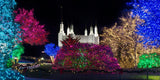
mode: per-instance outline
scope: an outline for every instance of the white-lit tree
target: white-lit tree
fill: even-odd
[[[139,24],[143,23],[144,21],[142,20],[137,16],[133,18],[132,16],[132,12],[130,12],[126,17],[122,17],[120,18],[121,24],[119,25],[118,26],[116,22],[114,26],[110,28],[106,28],[106,27],[104,28],[103,33],[101,36],[103,39],[101,42],[101,44],[105,44],[110,46],[111,47],[115,57],[117,58],[119,62],[121,67],[124,68],[131,68],[137,65],[137,60],[138,62],[137,56],[138,58],[139,54],[142,54],[144,49],[143,46],[143,44],[139,43],[138,42],[140,38],[141,40],[141,36],[139,36],[135,33],[136,31],[136,25]]]

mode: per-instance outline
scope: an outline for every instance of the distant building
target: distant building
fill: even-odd
[[[87,28],[86,30],[85,28],[84,35],[75,35],[74,33],[74,29],[72,24],[69,29],[69,26],[67,29],[67,34],[65,34],[64,29],[64,25],[62,21],[60,25],[60,30],[58,34],[58,46],[61,47],[63,46],[61,42],[62,41],[66,38],[69,34],[72,35],[73,38],[77,38],[76,37],[80,38],[80,43],[86,43],[99,44],[99,38],[97,26],[95,26],[94,31],[93,33],[93,27],[90,27],[90,32],[88,36]]]

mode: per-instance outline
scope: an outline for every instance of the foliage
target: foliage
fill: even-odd
[[[25,80],[24,76],[22,75],[18,72],[11,69],[6,69],[5,71],[0,73],[0,77],[1,75],[0,79],[3,80]]]
[[[140,42],[141,42],[145,45],[146,49],[147,47],[150,48],[154,47],[158,48],[160,44],[160,25],[159,27],[160,23],[160,1],[158,0],[134,0],[134,2],[128,3],[133,6],[133,9],[132,10],[134,15],[133,16],[134,18],[137,14],[140,18],[141,20],[142,18],[145,22],[142,24],[138,24],[137,27],[138,31],[137,32],[138,35],[142,36],[142,38]]]
[[[22,44],[17,44],[16,46],[15,44],[14,50],[12,52],[12,58],[13,60],[16,56],[18,59],[18,61],[21,57],[21,56],[24,52],[24,48]]]
[[[152,53],[148,54],[144,54],[139,57],[140,59],[139,63],[138,64],[138,68],[147,68],[160,67],[160,55],[159,55],[156,53]]]
[[[11,57],[7,62],[7,68],[11,68],[13,64]]]
[[[80,39],[78,38],[74,38],[76,39],[72,38],[71,34],[70,36],[69,34],[66,39],[62,41],[61,41],[63,45],[64,46],[68,47],[68,46],[72,47],[73,46],[71,45],[78,44]]]
[[[46,44],[45,46],[45,50],[44,51],[47,55],[52,56],[56,56],[57,55],[57,51],[60,49],[57,45],[56,47],[55,44],[51,43],[50,44]]]
[[[0,64],[0,80],[16,80],[18,79],[23,80],[24,78],[25,77],[21,75],[21,74],[10,69],[7,69],[7,61],[8,61],[13,49],[15,45],[22,41],[20,35],[21,37],[20,31],[21,31],[19,27],[19,25],[14,22],[13,11],[14,7],[16,4],[15,0],[0,0],[0,58],[1,56],[0,62],[1,66]]]
[[[44,25],[39,25],[39,21],[37,21],[34,17],[33,13],[33,9],[29,11],[28,11],[24,9],[20,9],[20,8],[16,11],[13,12],[16,13],[15,22],[16,22],[22,25],[19,27],[23,30],[20,32],[24,33],[22,34],[22,38],[24,42],[29,44],[32,45],[42,45],[46,43],[48,41],[47,38],[48,33],[44,30]]]
[[[136,34],[135,35],[136,29],[136,25],[137,25],[136,23],[142,24],[140,23],[144,21],[138,18],[140,17],[136,16],[135,18],[132,18],[132,12],[131,12],[125,17],[121,17],[120,19],[120,23],[122,24],[119,25],[118,26],[116,22],[115,25],[113,27],[109,28],[104,27],[103,32],[104,33],[100,35],[103,39],[101,40],[101,44],[109,45],[111,48],[114,54],[114,55],[118,60],[120,64],[121,68],[133,68],[135,65],[135,60],[137,61],[139,60],[135,58],[137,58],[139,54],[143,54],[143,51],[144,49],[142,44],[138,43],[138,41],[141,37]]]
[[[111,50],[108,46],[98,45],[83,43],[79,43],[75,44],[66,46],[63,46],[58,52],[57,57],[56,55],[55,65],[59,65],[64,68],[75,71],[81,71],[90,69],[101,70],[108,71],[110,72],[120,68],[118,63],[116,59],[117,58],[113,58],[113,54]],[[70,47],[71,46],[73,47]]]

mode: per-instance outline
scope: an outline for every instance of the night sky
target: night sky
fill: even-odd
[[[87,28],[89,33],[89,28],[91,25],[94,26],[97,24],[99,33],[100,34],[102,33],[103,27],[109,27],[119,20],[118,19],[122,14],[123,13],[129,9],[130,8],[126,6],[126,2],[128,2],[131,0],[16,0],[17,4],[17,7],[15,8],[23,8],[29,10],[34,9],[34,14],[35,18],[39,21],[41,25],[45,24],[45,30],[49,32],[50,34],[48,37],[49,42],[47,43],[55,43],[57,46],[58,41],[57,37],[59,30],[59,26],[62,18],[65,26],[65,33],[67,28],[67,27],[71,25],[72,23],[74,26],[74,30],[75,34],[84,34],[84,29]],[[28,44],[24,44],[25,50],[25,54],[23,55],[30,56],[37,56],[37,57],[41,56],[41,51],[45,50],[44,49],[44,45],[40,46],[31,46]],[[59,7],[63,6],[63,8],[62,9]]]

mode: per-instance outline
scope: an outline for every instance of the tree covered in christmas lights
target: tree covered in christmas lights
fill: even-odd
[[[50,56],[52,62],[54,65],[54,59],[57,54],[57,53],[60,48],[54,44],[52,43],[48,44],[47,45],[46,43],[44,52],[49,56]]]
[[[64,46],[65,47],[72,47],[72,45],[74,45],[78,44],[80,39],[76,37],[75,39],[73,38],[71,38],[73,37],[69,34],[65,40],[61,41],[61,42]]]
[[[22,44],[20,43],[21,44],[16,44],[14,47],[13,51],[12,52],[12,59],[18,58],[17,59],[18,61],[21,57],[21,56],[24,52],[24,48]]]
[[[132,12],[128,13],[125,17],[121,17],[119,23],[120,23],[119,26],[116,22],[114,26],[110,28],[104,27],[103,32],[104,33],[100,35],[103,39],[101,40],[101,44],[109,45],[111,48],[114,54],[114,55],[118,60],[120,64],[121,68],[133,68],[137,63],[138,59],[137,57],[141,54],[143,54],[143,52],[145,49],[143,48],[143,44],[139,43],[138,42],[140,38],[140,36],[135,33],[136,31],[136,27],[137,23],[142,24],[143,20],[142,20],[137,16],[133,18],[132,16]]]
[[[148,54],[144,54],[139,57],[140,60],[138,64],[138,68],[147,68],[160,67],[160,55],[159,55],[156,53],[150,53]]]
[[[7,68],[11,68],[12,67],[14,62],[13,61],[11,57],[10,59],[8,59],[6,66],[7,64]]]
[[[115,71],[116,69],[120,69],[120,67],[118,63],[116,58],[113,58],[113,54],[111,50],[108,46],[100,45],[91,44],[85,43],[81,43],[77,42],[78,43],[74,44],[69,43],[72,45],[63,45],[63,47],[58,51],[55,62],[55,65],[58,65],[66,69],[66,70],[79,71],[87,70],[92,69],[99,70],[110,71],[108,72]],[[68,41],[69,39],[65,39],[67,40],[67,42],[71,42],[73,41]],[[56,69],[56,67],[53,67],[53,69]],[[70,40],[74,40],[75,39],[70,39]]]
[[[21,39],[21,35],[19,25],[14,22],[13,10],[16,4],[15,0],[0,0],[0,80],[23,80],[24,78],[25,77],[21,75],[21,74],[17,72],[7,68],[7,62],[9,59],[12,53],[13,49],[15,45],[22,41]]]
[[[23,42],[27,43],[31,45],[44,45],[48,40],[47,41],[48,32],[45,31],[44,26],[45,25],[39,25],[39,21],[37,21],[34,17],[33,9],[29,11],[24,9],[20,9],[20,8],[16,11],[13,12],[16,13],[15,22],[19,23],[21,25],[20,28],[22,29],[21,34],[22,32],[22,36]]]
[[[132,16],[134,17],[138,15],[141,18],[139,19],[143,19],[145,22],[142,24],[137,25],[137,31],[138,29],[137,34],[141,36],[142,36],[142,40],[139,41],[141,42],[145,45],[146,49],[148,46],[148,48],[157,47],[155,48],[159,47],[160,43],[160,25],[159,27],[160,23],[160,1],[158,0],[135,0],[132,2],[128,4],[133,6],[133,7],[132,11],[134,15]]]
[[[45,45],[45,50],[44,51],[47,55],[52,56],[56,56],[57,54],[57,52],[60,48],[54,44],[52,43],[48,44]]]

